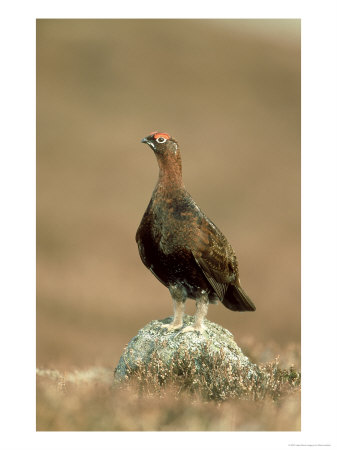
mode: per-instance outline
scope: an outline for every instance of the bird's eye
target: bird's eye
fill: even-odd
[[[159,137],[155,140],[159,143],[163,143],[166,142],[167,139],[166,139],[162,137]]]

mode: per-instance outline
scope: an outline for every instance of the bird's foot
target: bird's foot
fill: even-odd
[[[204,325],[196,325],[192,326],[188,326],[182,329],[180,333],[195,332],[202,333],[205,328]]]
[[[177,330],[181,328],[183,324],[181,323],[173,323],[169,324],[162,324],[162,328],[167,328],[167,329],[169,332]]]

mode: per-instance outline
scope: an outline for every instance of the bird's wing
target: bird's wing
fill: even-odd
[[[224,299],[227,287],[229,284],[234,282],[237,276],[237,263],[235,253],[227,240],[212,222],[206,220],[202,225],[197,236],[196,245],[192,250],[193,256],[220,300]]]

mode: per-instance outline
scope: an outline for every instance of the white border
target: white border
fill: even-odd
[[[199,3],[171,1],[167,2],[127,2],[118,6],[111,1],[59,1],[16,1],[1,6],[1,105],[2,115],[0,180],[1,184],[1,313],[1,419],[0,447],[6,449],[58,450],[63,449],[110,449],[118,445],[165,449],[187,446],[199,449],[212,445],[229,449],[285,449],[290,444],[330,444],[336,449],[336,382],[335,322],[336,318],[336,191],[336,126],[337,122],[336,65],[337,45],[336,0],[256,1],[252,0],[214,1]],[[35,383],[34,374],[35,352],[35,87],[35,18],[62,18],[139,18],[143,17],[222,18],[302,18],[302,138],[302,313],[303,371],[302,432],[208,433],[89,433],[35,432]]]

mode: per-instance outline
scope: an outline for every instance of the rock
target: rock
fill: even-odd
[[[214,374],[221,378],[225,372],[221,372],[221,366],[230,367],[230,374],[235,373],[242,378],[243,374],[249,378],[256,374],[256,368],[243,353],[236,343],[231,333],[219,325],[205,319],[204,323],[205,327],[202,333],[191,332],[183,333],[179,330],[175,331],[169,331],[161,325],[172,322],[172,316],[161,320],[153,320],[144,327],[138,333],[129,343],[123,353],[115,370],[114,378],[116,382],[124,381],[132,376],[140,366],[153,369],[151,362],[154,358],[166,367],[173,368],[177,374],[182,371],[182,362],[187,359],[194,362],[195,368],[193,375],[202,375],[206,379],[214,379]],[[193,324],[195,317],[184,315],[184,327]]]

